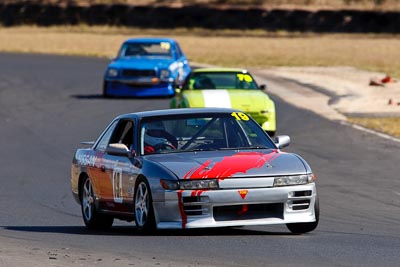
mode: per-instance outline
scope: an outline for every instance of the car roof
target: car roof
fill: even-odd
[[[147,37],[149,38],[144,37],[142,38],[133,38],[125,40],[124,44],[125,43],[136,43],[136,42],[140,43],[144,43],[165,42],[173,43],[177,42],[173,39],[169,38],[161,38]]]
[[[180,109],[171,109],[159,110],[145,111],[120,115],[120,116],[116,117],[120,119],[135,118],[139,118],[137,119],[145,118],[163,116],[177,115],[198,114],[206,114],[210,113],[214,114],[217,113],[224,114],[234,112],[238,112],[239,110],[228,108],[182,108]]]
[[[249,72],[245,69],[235,68],[198,68],[200,69],[195,69],[191,71],[196,73],[209,72],[233,72],[237,73],[238,72],[247,73]]]

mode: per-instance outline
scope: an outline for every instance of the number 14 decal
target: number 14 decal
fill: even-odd
[[[114,168],[113,173],[112,186],[113,184],[113,192],[114,202],[118,203],[122,203],[123,202],[122,189],[122,169],[120,168]]]

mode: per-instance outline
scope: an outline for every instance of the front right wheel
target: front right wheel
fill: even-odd
[[[136,181],[134,200],[134,204],[135,222],[137,227],[140,232],[150,232],[156,230],[156,225],[152,203],[152,198],[151,194],[150,187],[146,179],[141,177]]]
[[[101,214],[99,214],[96,208],[95,201],[95,197],[92,184],[90,178],[86,177],[82,185],[81,192],[81,206],[82,216],[85,224],[87,228],[92,229],[107,229],[111,227],[113,223],[114,218],[112,217]]]

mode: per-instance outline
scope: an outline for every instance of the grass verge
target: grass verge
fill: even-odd
[[[349,122],[363,126],[367,128],[375,130],[379,132],[382,132],[395,137],[400,138],[400,117],[396,117],[376,118],[367,118],[349,117],[348,120]]]
[[[45,53],[110,57],[114,56],[123,40],[131,37],[146,36],[168,36],[177,39],[190,60],[198,62],[222,66],[243,67],[298,66],[352,66],[358,68],[388,73],[396,77],[400,77],[400,61],[395,59],[400,58],[400,39],[398,35],[346,34],[307,34],[282,32],[278,33],[272,33],[261,31],[238,31],[232,30],[212,31],[200,29],[190,29],[149,30],[125,28],[76,26],[72,27],[25,27],[0,28],[0,51],[17,52]]]

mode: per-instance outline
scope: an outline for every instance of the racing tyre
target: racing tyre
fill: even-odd
[[[107,93],[107,83],[105,80],[103,83],[103,96],[104,98],[108,98],[109,96]]]
[[[85,224],[87,228],[92,229],[107,229],[111,227],[113,223],[114,218],[112,217],[103,215],[98,213],[95,204],[95,198],[91,181],[89,177],[86,177],[82,185],[81,192],[81,206],[82,216]]]
[[[135,188],[134,203],[135,222],[137,227],[140,232],[153,232],[156,228],[156,224],[155,220],[153,207],[152,202],[152,198],[149,183],[142,177],[137,179]]]
[[[266,131],[268,135],[272,138],[275,136],[276,132],[277,131]]]
[[[316,200],[314,210],[315,208],[315,214],[316,220],[315,222],[307,223],[294,223],[286,224],[287,228],[294,234],[303,234],[315,230],[318,225],[319,221],[319,202],[318,197]]]

